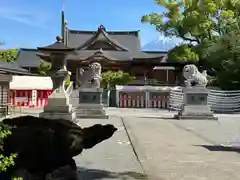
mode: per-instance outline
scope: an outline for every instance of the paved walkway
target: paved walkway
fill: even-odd
[[[128,180],[147,179],[134,153],[128,137],[125,130],[121,120],[119,117],[112,117],[108,120],[81,119],[79,123],[81,127],[85,127],[93,125],[97,123],[102,124],[106,124],[110,123],[119,129],[111,138],[97,145],[91,149],[85,151],[80,155],[74,158],[76,162],[79,167],[80,175],[83,180],[96,180],[100,179],[103,180],[107,179]]]
[[[240,180],[240,155],[238,150],[220,148],[216,145],[227,144],[234,142],[236,147],[239,145],[240,135],[240,115],[218,115],[220,121],[186,120],[170,120],[172,113],[165,111],[146,109],[124,109],[110,108],[106,111],[111,115],[110,120],[81,119],[79,124],[83,127],[92,125],[96,123],[105,124],[109,123],[115,125],[119,130],[109,139],[84,152],[75,158],[76,162],[79,167],[80,174],[83,180],[97,180],[114,179],[122,180],[141,179],[164,180]],[[26,111],[28,114],[37,115],[38,110]],[[144,175],[147,174],[148,178]]]
[[[200,136],[195,135],[193,131],[189,131],[176,125],[176,123],[187,123],[183,121],[176,121],[162,120],[151,118],[135,118],[133,117],[129,118],[125,117],[123,119],[126,125],[133,143],[145,170],[151,179],[158,180],[226,180],[236,180],[240,179],[240,153],[225,151],[220,151],[216,148],[210,148],[214,145]],[[207,130],[200,135],[207,137],[213,134],[207,134],[211,131],[217,131],[211,126],[207,127],[207,123],[214,123],[211,121],[189,121],[193,125],[194,123],[197,128],[198,124],[204,123]],[[217,151],[211,151],[201,146],[203,145],[207,146],[211,149],[215,149]],[[222,136],[217,139],[221,139]]]

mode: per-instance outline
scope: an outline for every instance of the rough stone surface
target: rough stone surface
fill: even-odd
[[[76,122],[76,112],[74,111],[70,112],[65,112],[67,113],[61,112],[43,112],[39,113],[39,117],[43,118],[56,120],[59,119],[70,120],[68,121]]]
[[[89,127],[82,128],[72,122],[61,119],[56,120],[46,119],[30,116],[23,116],[19,117],[3,120],[4,124],[10,125],[15,127],[12,131],[11,135],[4,139],[4,150],[3,154],[7,156],[13,153],[17,153],[17,157],[15,160],[15,165],[2,175],[1,180],[8,180],[9,177],[17,174],[23,177],[29,177],[29,175],[37,178],[31,178],[28,180],[41,179],[46,179],[50,176],[58,176],[54,179],[73,180],[77,179],[77,177],[73,178],[73,175],[69,176],[72,172],[77,170],[76,165],[72,157],[79,155],[83,149],[89,149],[101,142],[111,137],[117,129],[112,125],[104,125],[96,124]],[[67,170],[70,166],[71,171]]]

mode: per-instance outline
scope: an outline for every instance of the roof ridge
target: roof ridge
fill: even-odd
[[[140,30],[123,31],[116,31],[112,30],[110,31],[105,31],[109,34],[112,35],[116,34],[114,35],[127,35],[127,34],[131,35],[131,34],[136,36],[138,37]],[[68,29],[69,33],[75,33],[77,34],[81,33],[92,34],[96,34],[97,32],[97,30],[93,31],[89,30],[78,30]]]

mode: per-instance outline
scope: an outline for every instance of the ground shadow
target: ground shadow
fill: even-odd
[[[232,146],[215,145],[214,145],[193,145],[195,146],[202,147],[210,151],[216,151],[231,152],[235,152],[240,153],[240,147]]]
[[[120,172],[120,173],[103,170],[97,169],[90,169],[86,168],[78,167],[78,170],[81,180],[94,180],[109,179],[130,180],[128,179],[139,180],[146,180],[148,179],[146,175],[144,174],[130,171],[126,172]]]

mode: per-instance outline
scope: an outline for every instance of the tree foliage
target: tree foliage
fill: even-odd
[[[180,38],[187,44],[192,44],[198,47],[197,55],[200,57],[193,60],[202,59],[203,53],[203,49],[212,41],[216,40],[220,36],[225,34],[228,30],[226,27],[230,24],[236,23],[236,18],[238,15],[238,10],[240,6],[240,1],[228,0],[180,0],[154,0],[157,4],[166,9],[166,11],[159,13],[153,13],[142,16],[142,22],[147,22],[152,25],[154,25],[159,32],[164,33],[165,36],[172,37],[172,36]],[[178,59],[180,60],[182,56],[184,62],[187,57],[192,57],[192,52],[195,52],[195,50],[189,50],[189,46],[184,46],[184,44],[179,52],[179,47],[175,48],[170,52],[175,51],[175,55],[176,57],[178,52],[180,53]],[[183,56],[183,52],[187,54]]]
[[[9,167],[14,165],[14,159],[16,156],[16,154],[10,154],[9,156],[5,156],[3,153],[3,150],[4,140],[7,136],[11,135],[11,127],[6,125],[4,125],[0,120],[0,175],[5,172],[6,172]],[[5,55],[9,53],[7,53],[0,51],[0,59],[7,60],[11,60],[3,57],[9,57]],[[22,178],[17,178],[13,177],[13,180],[22,180]],[[4,45],[5,44],[0,42],[0,45]],[[4,51],[6,51],[5,49]],[[10,51],[12,51],[11,49]]]
[[[18,51],[16,48],[9,48],[11,49],[1,50],[0,51],[0,59],[2,60],[6,60],[8,62],[14,62],[16,59]]]
[[[170,50],[169,49],[168,56],[168,62],[180,62],[197,61],[199,60],[199,56],[196,50],[193,46],[194,45],[188,44],[183,44],[178,46],[177,46],[174,48]]]
[[[43,60],[42,59],[38,67],[37,68],[37,72],[41,75],[46,76],[49,72],[51,68],[51,63],[49,63]]]
[[[7,168],[8,168],[13,165],[14,165],[14,159],[16,156],[16,154],[11,154],[8,156],[4,156],[3,153],[3,142],[4,138],[5,138],[10,135],[11,135],[11,129],[10,127],[5,125],[1,122],[0,123],[0,174],[4,172],[6,172]]]
[[[224,89],[239,89],[240,87],[240,33],[239,28],[235,29],[234,27],[231,31],[226,34],[221,36],[218,40],[212,42],[206,50],[206,58],[211,59],[210,64],[216,71],[217,72],[216,81],[217,84]]]
[[[197,61],[212,73],[216,77],[209,77],[214,84],[218,84],[221,88],[227,89],[240,88],[240,74],[239,45],[240,24],[239,17],[240,1],[232,0],[155,0],[156,3],[162,7],[164,7],[166,11],[159,13],[153,13],[142,16],[142,22],[148,23],[156,27],[157,31],[158,31],[169,37],[173,36],[182,39],[184,43],[172,49],[168,52],[168,61]]]
[[[66,89],[71,83],[70,75],[67,75],[65,82]]]
[[[107,72],[103,72],[101,76],[102,76],[102,80],[101,82],[102,86],[110,88],[115,88],[116,85],[122,85],[127,83],[134,79],[134,77],[133,77],[128,73],[126,73],[122,71],[116,71],[118,72],[110,71],[105,71]]]

